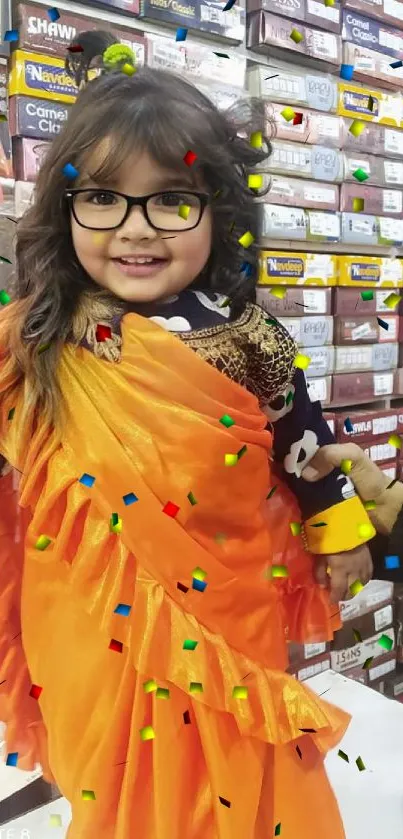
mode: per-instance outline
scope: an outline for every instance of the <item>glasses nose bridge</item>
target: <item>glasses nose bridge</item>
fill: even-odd
[[[139,207],[141,210],[141,215],[143,220],[147,226],[153,229],[149,222],[146,209],[147,202],[149,196],[135,197],[129,196],[125,196],[127,206],[125,215],[124,220],[121,225],[121,227],[124,227],[129,219],[131,218],[134,207]]]

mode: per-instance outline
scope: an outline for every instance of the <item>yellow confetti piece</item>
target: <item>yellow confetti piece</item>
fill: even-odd
[[[289,122],[294,119],[296,115],[294,109],[288,106],[281,111],[281,116],[288,122]]]
[[[92,790],[82,790],[82,799],[85,800],[95,800],[95,792]]]
[[[238,460],[238,455],[236,454],[225,454],[225,465],[228,466],[233,466],[237,464]]]
[[[238,699],[247,699],[248,697],[248,688],[245,686],[237,686],[233,688],[232,697]]]
[[[364,209],[364,200],[363,198],[359,198],[355,197],[357,198],[353,198],[352,204],[353,212],[362,212]]]
[[[39,550],[43,551],[51,544],[52,540],[48,537],[44,535],[41,535],[38,539],[35,545],[35,548]]]
[[[102,244],[105,242],[106,234],[103,232],[95,232],[94,234],[93,232],[92,240],[94,244]]]
[[[262,132],[258,131],[252,133],[250,140],[250,144],[253,148],[257,148],[258,149],[262,147],[263,143],[263,137]]]
[[[197,567],[193,570],[192,574],[192,578],[203,581],[206,579],[207,574],[204,570],[199,567]]]
[[[298,353],[294,361],[294,366],[300,369],[304,370],[308,369],[309,366],[311,361],[311,358],[303,354],[299,353]]]
[[[295,536],[300,534],[301,532],[301,524],[297,522],[291,522],[290,524],[290,528],[293,535]]]
[[[372,500],[370,500],[365,502],[364,501],[364,506],[365,510],[370,511],[375,509],[376,507],[376,502]]]
[[[187,205],[183,204],[182,206],[181,204],[178,210],[178,214],[182,219],[187,220],[190,212],[191,211],[191,207]]]
[[[194,695],[195,694],[199,694],[203,693],[203,690],[202,683],[191,682],[189,688],[190,693]]]
[[[375,535],[374,529],[372,525],[369,523],[363,523],[358,526],[358,534],[360,538],[364,539],[368,539]]]
[[[244,248],[248,248],[254,241],[254,236],[250,233],[252,232],[248,231],[242,235],[239,239],[238,241]]]
[[[387,443],[395,448],[400,450],[402,446],[402,441],[400,437],[396,434],[394,434],[390,436]]]
[[[57,814],[50,814],[49,819],[49,826],[52,827],[62,827],[62,819],[61,815]]]
[[[115,533],[121,533],[122,529],[122,521],[121,517],[118,516],[118,514],[112,514],[112,515],[110,523],[110,532]]]
[[[275,297],[279,299],[284,299],[287,293],[287,287],[278,286],[276,287],[270,288],[270,294]]]
[[[359,137],[363,131],[365,127],[365,122],[361,121],[363,120],[354,119],[349,128],[350,133],[352,133],[354,137]]]
[[[248,177],[248,187],[252,189],[258,189],[262,187],[263,183],[263,176],[259,174],[250,174]]]
[[[153,678],[143,683],[143,688],[145,693],[149,693],[152,692],[157,691],[158,687],[156,682]]]
[[[149,725],[144,727],[140,729],[140,736],[143,742],[150,740],[155,739],[155,733],[153,727]]]
[[[357,579],[356,581],[349,586],[349,590],[352,596],[356,596],[359,592],[363,590],[364,587],[360,580]]]
[[[340,464],[340,468],[343,473],[343,474],[347,475],[351,472],[353,464],[351,459],[343,459]]]
[[[302,41],[304,37],[302,33],[295,29],[292,29],[291,34],[290,32],[290,37],[294,42],[294,43],[298,44]]]
[[[273,565],[269,571],[269,575],[273,578],[287,578],[288,576],[288,570],[287,566],[283,565]]]
[[[136,72],[136,68],[132,65],[128,63],[126,63],[121,67],[122,72],[128,76],[132,76]]]
[[[394,309],[399,303],[401,299],[400,295],[399,295],[395,293],[391,293],[386,299],[385,297],[384,304],[390,309]]]
[[[169,699],[170,693],[169,694],[169,689],[163,688],[157,688],[156,694],[156,698],[159,699]]]

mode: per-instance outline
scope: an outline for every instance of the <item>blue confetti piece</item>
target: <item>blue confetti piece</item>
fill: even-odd
[[[49,18],[52,22],[56,22],[60,18],[60,14],[57,8],[53,7],[48,10],[48,14]]]
[[[134,493],[129,493],[124,496],[123,497],[123,501],[126,506],[128,506],[138,501],[138,499],[135,495]]]
[[[240,273],[245,273],[246,277],[250,277],[253,271],[253,265],[246,261],[244,262],[243,262],[240,269]]]
[[[389,328],[389,324],[383,320],[381,318],[377,317],[377,321],[380,327],[386,330],[390,329]]]
[[[350,418],[346,418],[346,419],[344,422],[344,426],[346,431],[349,433],[353,432],[353,425],[351,422]]]
[[[341,67],[340,74],[340,78],[341,78],[347,81],[351,81],[354,71],[354,65],[346,64],[342,64]]]
[[[186,40],[187,35],[188,31],[187,28],[178,28],[176,32],[176,39],[175,37],[176,42],[182,42]]]
[[[115,614],[119,614],[121,615],[128,616],[130,613],[132,607],[130,605],[121,603],[120,602],[114,611]]]
[[[79,482],[86,486],[91,487],[92,487],[96,479],[92,476],[85,472],[79,480]]]
[[[8,30],[5,32],[4,39],[5,42],[15,42],[19,40],[19,33],[17,29],[11,29],[13,30]]]
[[[402,67],[403,65],[403,64],[402,60],[398,60],[391,63],[390,66],[393,69],[398,69]]]
[[[192,581],[192,588],[195,590],[203,592],[208,584],[206,583],[208,582],[193,578]]]
[[[70,163],[67,163],[64,167],[62,171],[63,171],[63,173],[68,179],[73,180],[77,178],[79,174],[78,170]]]
[[[236,0],[228,0],[227,4],[226,5],[223,10],[224,12],[227,11],[231,10],[235,4]]]
[[[18,753],[10,753],[7,755],[6,764],[8,766],[12,766],[16,767],[17,765],[18,757]]]
[[[400,560],[399,556],[395,555],[391,555],[389,556],[385,556],[385,568],[388,570],[394,570],[400,567]]]

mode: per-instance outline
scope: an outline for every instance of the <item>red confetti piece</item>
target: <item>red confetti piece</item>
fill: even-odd
[[[121,653],[123,649],[123,645],[122,642],[120,642],[114,639],[112,639],[109,645],[109,649]]]
[[[183,159],[186,165],[190,166],[194,163],[197,158],[197,156],[193,151],[189,150],[185,155]]]
[[[187,587],[183,584],[179,582],[177,584],[177,588],[184,593],[187,593],[189,589],[188,587]]]
[[[43,688],[37,685],[32,685],[32,686],[29,693],[30,696],[36,699],[38,699],[42,692]]]
[[[188,710],[183,713],[184,724],[186,725],[191,724],[190,716],[190,712]]]
[[[292,122],[293,122],[293,125],[298,125],[302,124],[303,120],[303,114],[298,112],[296,112]]]
[[[172,502],[168,501],[166,505],[164,506],[163,511],[166,514],[171,517],[175,518],[180,508]]]
[[[111,327],[104,325],[98,324],[96,330],[96,338],[97,342],[103,342],[108,339],[111,339],[112,333]]]
[[[231,807],[231,802],[228,800],[220,796],[219,795],[219,799],[221,803],[225,806],[229,808]]]
[[[296,750],[298,755],[301,760],[302,758],[302,754],[300,749],[299,746],[296,746]]]
[[[68,47],[67,48],[69,52],[74,53],[79,53],[84,51],[82,46],[78,44],[76,45],[72,45]]]

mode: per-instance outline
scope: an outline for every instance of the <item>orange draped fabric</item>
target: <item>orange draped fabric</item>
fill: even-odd
[[[13,402],[3,399],[0,450],[21,475],[18,512],[10,490],[0,533],[0,651],[13,650],[3,662],[6,683],[0,686],[0,715],[8,724],[7,751],[19,751],[21,768],[31,768],[35,759],[42,761],[47,779],[54,779],[72,805],[73,815],[67,839],[133,839],[268,839],[280,823],[283,839],[342,839],[344,833],[334,796],[324,770],[324,756],[342,737],[350,719],[287,674],[287,641],[329,640],[339,623],[325,593],[313,583],[312,559],[288,526],[300,516],[295,500],[270,470],[271,437],[256,398],[212,367],[178,339],[147,319],[129,313],[122,321],[122,362],[115,365],[99,359],[83,348],[64,347],[60,368],[60,383],[70,411],[70,421],[60,442],[52,431],[20,421],[22,394]],[[12,543],[16,515],[25,519],[25,552]],[[202,592],[192,588],[192,573],[201,568],[208,586]],[[13,641],[6,625],[12,610],[23,635]],[[272,564],[287,565],[287,578],[271,578]],[[225,466],[225,456],[247,447],[235,466]],[[32,683],[43,688],[38,700],[26,696]],[[35,547],[41,534],[52,540],[45,551]],[[121,532],[111,532],[111,516],[120,516]],[[248,687],[246,699],[233,696],[236,686]],[[115,613],[119,603],[130,606],[130,615]],[[229,429],[219,420],[226,413],[235,421]],[[95,479],[91,487],[79,481],[84,473]],[[86,801],[83,790],[92,790],[96,798]],[[140,732],[148,727],[153,736],[146,741]],[[194,649],[184,649],[186,639],[197,643]],[[6,420],[10,407],[16,407],[12,420]],[[271,486],[278,490],[266,501]]]

